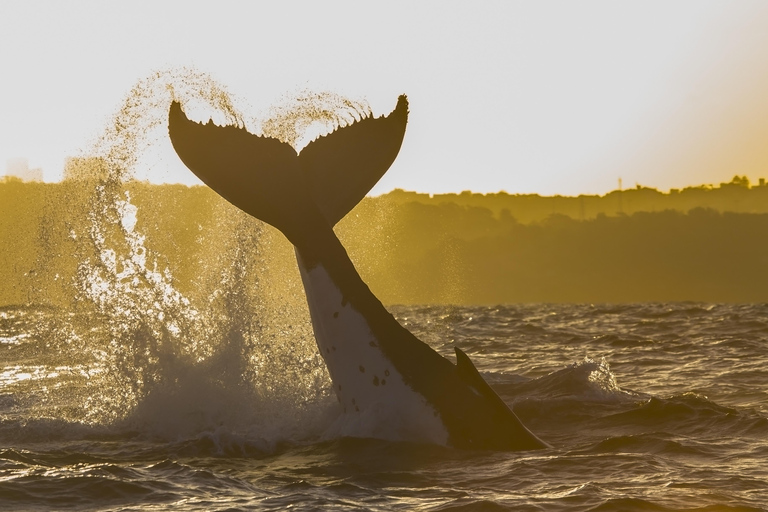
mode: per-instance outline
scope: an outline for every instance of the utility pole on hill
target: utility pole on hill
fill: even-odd
[[[619,213],[623,213],[622,194],[623,196],[622,187],[622,180],[620,176],[618,179],[618,197]]]

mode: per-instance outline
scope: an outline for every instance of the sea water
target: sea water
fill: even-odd
[[[328,378],[311,376],[323,368],[281,355],[268,363],[273,366],[261,382],[259,372],[243,363],[259,354],[223,348],[217,362],[160,361],[159,348],[107,354],[109,317],[81,318],[62,310],[30,306],[0,308],[0,507],[4,510],[286,510],[624,510],[763,510],[768,504],[768,356],[768,305],[680,304],[584,305],[531,305],[484,307],[392,307],[397,319],[448,358],[455,344],[468,353],[486,379],[532,431],[553,446],[547,450],[520,453],[466,451],[394,438],[382,440],[328,435],[342,413],[330,395]],[[301,394],[294,379],[305,371]],[[68,351],[60,338],[79,345]]]

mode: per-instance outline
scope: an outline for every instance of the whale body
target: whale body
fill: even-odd
[[[397,322],[361,279],[332,227],[363,198],[395,160],[402,143],[408,118],[408,101],[401,95],[395,109],[385,117],[368,116],[311,142],[299,154],[288,144],[273,138],[255,135],[240,127],[198,123],[188,119],[179,103],[174,101],[169,109],[169,137],[181,161],[207,185],[237,207],[280,230],[294,246],[318,348],[328,368],[338,400],[347,415],[397,416],[422,433],[415,438],[466,449],[531,450],[548,446],[525,427],[514,413],[483,379],[469,358],[457,347],[455,364],[429,347]]]

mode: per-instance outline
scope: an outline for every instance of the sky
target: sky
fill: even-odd
[[[61,1],[0,1],[0,175],[8,159],[26,157],[31,167],[42,167],[46,181],[60,180],[65,158],[85,149],[100,134],[136,83],[157,71],[185,66],[208,73],[256,113],[302,90],[329,91],[369,102],[376,116],[390,112],[400,94],[407,93],[410,103],[409,125],[399,157],[372,192],[381,193],[397,188],[433,193],[471,191],[575,195],[605,193],[618,187],[651,186],[661,190],[730,181],[734,174],[768,178],[768,2],[744,0],[587,1],[375,2],[229,2]],[[156,166],[140,177],[154,181],[200,183],[174,159],[164,159],[162,173]]]

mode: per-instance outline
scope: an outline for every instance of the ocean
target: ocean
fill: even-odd
[[[531,430],[553,447],[531,452],[477,452],[409,442],[393,430],[391,440],[333,434],[344,417],[331,394],[328,379],[316,358],[289,360],[290,351],[264,355],[275,368],[262,374],[243,367],[243,360],[254,356],[237,343],[198,362],[165,352],[158,340],[134,340],[130,351],[112,345],[108,318],[34,306],[0,308],[0,510],[492,510],[569,511],[606,510],[764,510],[768,503],[768,355],[768,305],[672,303],[615,305],[516,305],[491,307],[403,306],[391,308],[396,318],[447,358],[458,345],[472,358],[481,373]]]

